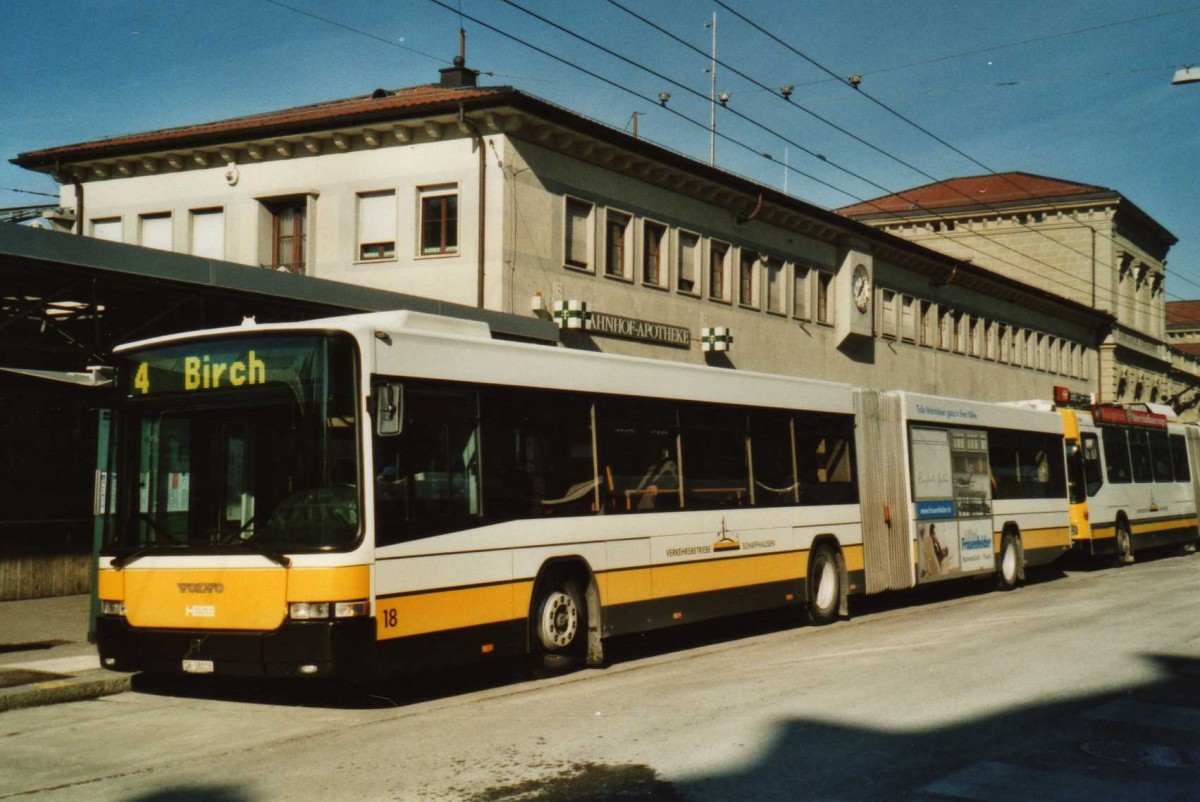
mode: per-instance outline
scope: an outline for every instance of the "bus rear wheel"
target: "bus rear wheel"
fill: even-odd
[[[1007,591],[1015,588],[1018,584],[1020,573],[1019,569],[1020,551],[1017,538],[1011,531],[1003,534],[997,568],[997,585],[999,589]]]
[[[812,558],[808,578],[808,594],[807,615],[810,623],[818,626],[830,624],[838,618],[841,599],[841,573],[834,550],[827,546],[820,546]]]
[[[585,653],[587,630],[586,608],[582,594],[576,581],[571,579],[548,581],[541,590],[535,609],[535,633],[544,669],[557,671],[571,668],[580,663]]]

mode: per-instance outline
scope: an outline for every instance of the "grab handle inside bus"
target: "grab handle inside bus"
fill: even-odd
[[[398,435],[402,432],[404,411],[403,406],[404,396],[403,385],[399,383],[385,383],[376,385],[374,389],[374,398],[375,426],[377,435],[385,437]]]

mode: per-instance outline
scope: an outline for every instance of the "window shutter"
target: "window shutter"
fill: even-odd
[[[145,247],[171,251],[173,247],[172,219],[171,215],[155,215],[153,216],[142,216],[141,221],[141,245]]]
[[[394,253],[397,225],[397,208],[395,191],[360,194],[358,198],[359,226],[359,245],[369,244],[386,244],[392,246],[388,251]]]
[[[113,241],[119,242],[123,241],[123,235],[122,222],[120,218],[111,218],[113,219],[93,220],[92,225],[92,236],[97,239]]]
[[[590,221],[591,205],[576,201],[568,201],[566,223],[566,262],[573,265],[585,267],[589,266],[588,253],[588,226]]]
[[[222,210],[208,210],[192,212],[192,236],[191,251],[193,255],[215,259],[225,259],[224,230],[224,214]]]

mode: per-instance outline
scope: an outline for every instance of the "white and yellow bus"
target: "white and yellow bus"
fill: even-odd
[[[117,670],[281,676],[362,676],[523,654],[540,655],[548,664],[601,663],[605,638],[766,608],[806,605],[810,620],[824,624],[847,613],[847,598],[956,577],[995,575],[1003,588],[1017,584],[1025,565],[1054,560],[1070,547],[1062,417],[1048,412],[502,341],[483,324],[399,311],[289,324],[251,325],[160,338],[120,347],[114,457],[115,510],[100,561],[98,643],[103,666]]]
[[[1194,469],[1200,450],[1200,431],[1193,425],[1179,424],[1167,407],[1155,410],[1102,405],[1078,410],[1064,404],[1061,408],[1068,454],[1073,545],[1077,551],[1090,556],[1111,556],[1116,565],[1131,564],[1138,549],[1175,545],[1188,552],[1194,548],[1198,535],[1196,500],[1199,480]],[[1070,397],[1063,389],[1055,388],[1064,403]]]

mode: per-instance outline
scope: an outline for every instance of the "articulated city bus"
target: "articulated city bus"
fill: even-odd
[[[1200,429],[1175,422],[1165,408],[1162,412],[1103,405],[1084,410],[1061,406],[1069,462],[1071,515],[1074,548],[1087,555],[1111,555],[1117,566],[1133,562],[1136,550],[1176,544],[1183,550],[1193,549],[1198,535],[1196,500],[1200,482],[1194,467],[1200,454]],[[1058,389],[1065,403],[1068,394]]]
[[[160,338],[117,348],[119,394],[111,469],[116,497],[96,582],[102,610],[96,633],[103,666],[118,670],[273,676],[363,676],[532,653],[552,665],[602,662],[605,638],[766,608],[804,606],[811,621],[825,624],[847,613],[847,597],[958,577],[995,575],[1001,588],[1016,585],[1026,565],[1052,561],[1071,546],[1062,417],[1049,412],[494,340],[486,324],[396,311],[290,324],[250,325]]]

